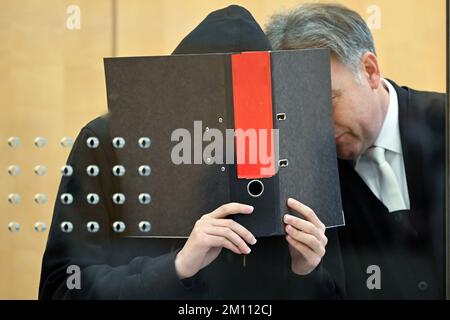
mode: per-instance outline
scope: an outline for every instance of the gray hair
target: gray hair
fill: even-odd
[[[266,33],[271,43],[274,50],[280,50],[314,48],[328,48],[336,57],[339,61],[349,67],[353,72],[359,81],[360,77],[360,64],[362,55],[368,51],[376,54],[373,38],[369,28],[365,22],[359,14],[341,5],[335,4],[305,4],[297,7],[288,12],[276,14],[271,17],[266,27]]]

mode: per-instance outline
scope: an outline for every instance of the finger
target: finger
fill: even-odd
[[[308,262],[311,266],[316,266],[320,263],[321,259],[322,258],[310,249],[310,248],[303,244],[297,241],[288,235],[287,234],[286,238],[289,244],[297,250]]]
[[[241,213],[242,214],[249,214],[253,212],[253,207],[251,206],[239,203],[230,203],[223,205],[218,208],[209,214],[210,217],[217,218],[223,218],[229,215],[237,214]]]
[[[325,253],[325,248],[317,238],[310,234],[308,234],[293,227],[289,225],[287,225],[285,229],[287,234],[290,236],[295,240],[309,247],[314,252],[322,257]]]
[[[318,228],[313,224],[310,222],[289,214],[285,214],[283,219],[286,224],[290,225],[299,230],[305,232],[314,236],[318,239],[324,244],[327,242],[326,237],[324,233],[324,230]]]
[[[242,254],[238,247],[230,241],[228,239],[218,236],[211,235],[207,235],[210,247],[217,247],[215,248],[221,247],[225,248],[237,254]]]
[[[288,198],[288,206],[296,211],[303,216],[306,220],[311,222],[312,223],[316,226],[322,229],[325,229],[325,226],[320,220],[312,209],[300,202],[292,198]]]
[[[253,234],[247,229],[240,224],[233,220],[229,219],[212,219],[210,223],[214,226],[225,227],[230,229],[240,236],[242,238],[248,243],[252,245],[254,245],[257,241]]]
[[[209,235],[219,236],[225,238],[230,241],[239,248],[240,252],[246,254],[250,254],[251,250],[244,240],[233,231],[230,228],[220,227],[211,226],[207,228],[206,227],[205,232]]]

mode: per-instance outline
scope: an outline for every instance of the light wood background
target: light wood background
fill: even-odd
[[[38,233],[33,230],[34,222],[43,221],[49,226],[59,180],[59,169],[65,163],[69,150],[60,146],[59,142],[63,136],[75,137],[84,124],[107,110],[102,58],[115,55],[125,56],[170,54],[180,40],[211,11],[234,3],[246,6],[263,26],[271,14],[306,1],[249,0],[245,1],[205,0],[60,0],[0,0],[0,258],[0,299],[36,299],[37,295],[42,256],[48,232]],[[445,0],[343,0],[337,1],[358,11],[365,19],[369,18],[368,7],[376,4],[381,10],[381,28],[373,31],[383,74],[401,84],[424,90],[445,91]],[[81,8],[81,28],[77,30],[66,29],[67,7],[73,4]],[[7,167],[13,164],[19,164],[22,172],[17,177],[8,176]],[[32,142],[36,136],[46,136],[48,143],[44,148],[36,148]],[[8,147],[7,140],[10,136],[20,136],[21,146],[15,149]],[[32,197],[39,192],[47,194],[47,203],[42,205],[35,204]],[[33,167],[43,163],[48,167],[46,176],[35,176]],[[19,193],[22,201],[17,205],[8,204],[7,198],[9,193]],[[11,233],[7,227],[10,220],[21,223],[21,232]]]

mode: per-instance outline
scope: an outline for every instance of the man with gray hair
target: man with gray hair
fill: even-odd
[[[328,48],[331,53],[331,74],[333,115],[336,145],[339,162],[340,180],[346,225],[339,233],[345,263],[348,298],[390,299],[441,299],[445,297],[444,291],[445,231],[444,225],[445,159],[445,94],[418,91],[405,87],[400,87],[393,82],[382,77],[371,32],[359,14],[341,5],[329,4],[306,4],[287,12],[272,16],[265,30],[274,50]]]

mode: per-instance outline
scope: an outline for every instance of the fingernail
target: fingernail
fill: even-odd
[[[286,215],[285,213],[284,217],[284,221],[287,222],[289,218],[287,213]]]
[[[257,239],[253,237],[251,243],[252,245],[256,244],[257,240]]]
[[[288,200],[288,204],[292,204],[294,200],[293,198],[288,198],[287,202]]]
[[[248,254],[252,251],[251,250],[249,247],[248,250],[247,249],[246,254]]]
[[[254,208],[255,207],[249,205],[247,206],[250,213],[253,212]]]

